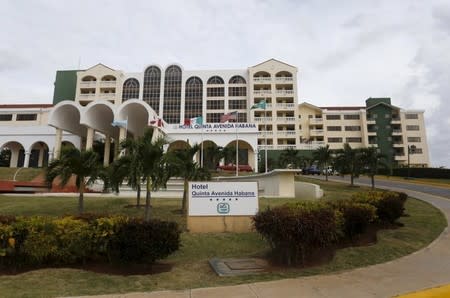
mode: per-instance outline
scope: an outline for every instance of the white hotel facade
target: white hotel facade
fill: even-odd
[[[401,166],[407,164],[408,148],[415,147],[414,154],[409,155],[412,166],[429,166],[429,156],[424,121],[423,110],[405,110],[392,105],[389,98],[369,98],[364,106],[352,107],[337,106],[319,107],[309,103],[298,103],[298,68],[274,59],[240,70],[184,70],[181,65],[173,64],[166,67],[151,64],[138,73],[128,73],[99,64],[85,70],[57,71],[53,105],[12,107],[5,105],[0,108],[0,147],[11,149],[12,155],[10,166],[30,166],[30,157],[39,145],[43,148],[35,154],[33,166],[41,166],[47,160],[58,156],[64,141],[78,147],[91,148],[95,138],[105,141],[105,165],[109,160],[106,151],[112,143],[117,144],[122,139],[141,135],[151,119],[163,118],[164,126],[161,130],[168,135],[172,147],[180,147],[195,143],[203,143],[206,147],[213,143],[219,146],[235,146],[237,138],[242,155],[241,163],[250,164],[254,169],[258,168],[258,153],[268,150],[268,154],[289,148],[310,151],[327,144],[333,149],[340,149],[347,142],[354,148],[376,146],[389,157],[391,162]],[[219,125],[221,115],[237,112],[238,129]],[[19,131],[26,131],[31,127],[41,127],[46,138],[40,137],[38,132],[32,133],[27,140],[19,138]],[[203,117],[204,128],[184,126],[185,119]],[[118,120],[128,120],[128,127],[113,127],[111,123]],[[17,114],[37,114],[24,121],[17,118]],[[261,101],[266,101],[266,108],[250,108]]]

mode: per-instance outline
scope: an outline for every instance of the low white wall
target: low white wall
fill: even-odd
[[[315,184],[306,182],[296,181],[295,184],[295,197],[301,199],[312,200],[319,199],[324,196],[323,195],[323,191],[320,187],[320,186]]]

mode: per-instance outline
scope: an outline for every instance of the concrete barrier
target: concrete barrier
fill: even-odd
[[[315,184],[306,182],[296,181],[295,184],[295,194],[296,198],[310,200],[314,200],[319,199],[324,196],[323,195],[323,191],[320,187],[320,186]]]

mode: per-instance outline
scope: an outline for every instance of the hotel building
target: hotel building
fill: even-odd
[[[84,70],[57,70],[52,110],[50,106],[35,112],[37,118],[48,119],[48,123],[55,131],[55,141],[47,145],[49,153],[58,156],[62,141],[69,136],[75,138],[76,146],[90,148],[95,136],[105,139],[108,144],[130,136],[141,135],[148,122],[157,118],[163,119],[164,126],[163,130],[173,142],[211,142],[221,146],[233,145],[237,130],[216,126],[222,116],[236,111],[236,123],[250,123],[254,129],[247,126],[239,131],[239,148],[246,151],[240,163],[248,163],[256,169],[258,160],[257,154],[268,150],[269,154],[289,148],[310,151],[327,144],[333,149],[341,149],[344,143],[349,143],[354,148],[377,146],[392,164],[403,165],[407,164],[408,148],[416,148],[409,158],[412,166],[429,166],[429,156],[422,110],[404,110],[391,104],[390,98],[368,98],[364,106],[350,107],[320,107],[305,102],[298,105],[298,68],[274,59],[256,65],[242,70],[186,70],[176,63],[165,67],[154,64],[145,67],[142,72],[128,73],[99,64]],[[0,129],[24,124],[14,118],[9,118],[8,106],[4,106],[0,111]],[[186,119],[201,117],[205,126],[199,131],[185,126]],[[127,128],[117,128],[110,125],[114,120],[128,120]],[[265,108],[251,108],[262,101],[266,103]],[[5,146],[3,134],[0,130],[0,146]],[[32,147],[22,144],[23,152],[30,151]],[[11,161],[11,166],[18,165]]]

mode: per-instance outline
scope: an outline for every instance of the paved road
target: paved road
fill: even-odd
[[[427,185],[420,183],[414,183],[413,179],[404,182],[396,180],[389,181],[388,179],[375,179],[375,187],[382,188],[400,188],[414,191],[423,192],[425,193],[443,197],[450,199],[450,188],[441,187],[437,186]],[[359,177],[354,180],[355,184],[370,185],[370,178],[366,177]],[[350,177],[346,176],[345,177],[335,176],[330,176],[328,180],[339,181],[346,181],[350,184]],[[304,176],[306,177],[318,179],[325,180],[325,176]]]
[[[357,269],[335,274],[314,276],[255,283],[235,286],[209,288],[189,289],[181,291],[163,291],[143,293],[135,293],[98,296],[101,297],[145,297],[156,298],[166,297],[195,298],[228,297],[259,297],[263,298],[280,297],[286,298],[295,297],[329,298],[350,297],[392,297],[397,295],[450,283],[450,235],[447,227],[438,238],[426,248],[402,258],[385,263]],[[392,182],[394,186],[388,186],[392,189],[404,191],[409,195],[433,204],[445,214],[448,222],[450,221],[450,199],[437,196],[433,186],[430,194],[423,192],[426,188],[418,185],[419,189],[396,182]],[[365,180],[358,180],[359,184]]]

